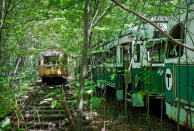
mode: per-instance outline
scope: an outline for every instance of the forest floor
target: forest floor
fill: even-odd
[[[157,112],[157,115],[153,115],[149,116],[146,113],[145,109],[141,108],[135,108],[128,106],[128,120],[126,120],[125,115],[124,106],[124,102],[119,102],[112,98],[106,98],[106,100],[101,102],[100,107],[96,109],[94,108],[92,108],[92,110],[90,105],[86,106],[85,104],[84,108],[83,117],[84,119],[82,125],[82,130],[85,131],[176,131],[176,124],[174,121],[167,119],[167,116],[164,116],[164,118],[161,122],[160,117],[160,112]],[[69,94],[73,93],[71,86],[68,90]],[[69,110],[73,110],[74,113],[76,112],[76,108],[72,108]],[[64,128],[71,131],[71,127],[67,127]],[[74,118],[75,121],[76,119],[76,115],[77,114],[73,114]],[[152,114],[152,112],[149,113]]]
[[[157,116],[152,116],[148,117],[148,115],[141,109],[140,109],[129,107],[128,118],[128,120],[125,119],[124,104],[124,103],[125,102],[121,103],[114,101],[105,101],[105,102],[101,104],[100,108],[95,111],[97,112],[92,112],[91,114],[89,110],[84,113],[86,117],[86,119],[90,119],[90,124],[88,125],[92,130],[97,131],[175,131],[176,129],[176,123],[166,118],[162,121],[162,125],[160,118]]]
[[[82,128],[83,131],[134,131],[175,131],[177,130],[175,121],[169,120],[165,114],[163,117],[164,118],[161,122],[160,115],[160,111],[158,112],[154,112],[157,115],[150,115],[152,116],[147,115],[145,109],[143,108],[136,108],[128,106],[128,120],[125,119],[124,102],[119,102],[114,99],[110,98],[111,99],[105,99],[107,100],[101,102],[100,107],[96,109],[92,108],[92,110],[90,106],[84,106],[83,119]]]

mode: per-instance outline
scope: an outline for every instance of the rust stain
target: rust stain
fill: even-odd
[[[180,111],[179,124],[183,126],[187,126],[189,127],[191,126],[189,118],[190,117],[189,114],[190,111],[184,107],[180,107]],[[177,122],[177,118],[178,108],[177,106],[171,103],[166,101],[166,113],[169,118]],[[192,130],[194,128],[193,124],[192,126]]]
[[[66,74],[64,69],[60,67],[48,67],[50,68],[41,67],[39,71],[40,77],[57,77],[62,76],[60,77],[65,77],[65,73]]]

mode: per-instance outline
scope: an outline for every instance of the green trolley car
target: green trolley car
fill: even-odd
[[[167,52],[165,62],[165,72],[164,76],[165,82],[164,84],[166,88],[165,89],[165,97],[166,113],[168,117],[178,122],[182,125],[194,128],[194,52],[170,41],[169,40],[167,48]],[[186,12],[191,9],[193,10],[194,8],[194,0],[183,1],[179,6],[181,7],[180,9],[176,8],[174,13],[178,14],[178,16],[171,16],[170,21],[169,19],[168,30],[169,34],[175,39],[176,39],[193,48],[194,48],[193,38],[194,38],[194,19],[193,11]],[[185,9],[188,8],[188,10]]]
[[[93,80],[97,82],[97,86],[104,90],[105,86],[110,87],[115,90],[116,94],[116,100],[123,100],[126,86],[132,97],[131,101],[134,107],[141,107],[145,104],[140,102],[137,96],[137,92],[142,91],[146,91],[148,90],[144,87],[147,86],[143,81],[139,80],[139,78],[143,79],[143,72],[150,69],[149,65],[148,56],[147,52],[156,53],[148,49],[155,49],[156,47],[159,51],[159,55],[158,52],[155,56],[164,54],[164,51],[159,49],[159,43],[163,50],[164,46],[165,42],[166,41],[158,39],[161,37],[158,33],[153,27],[148,24],[143,24],[145,25],[135,26],[126,31],[119,36],[105,44],[103,44],[97,49],[102,51],[98,53],[92,55],[94,63],[92,68]],[[159,76],[158,79],[159,80],[163,77],[156,73],[161,69],[157,64],[163,65],[163,58],[161,58],[159,63],[152,63],[152,67],[155,66],[154,70],[151,75],[152,77]],[[151,91],[156,91],[152,93],[152,96],[155,92],[155,96],[161,94],[162,87],[158,87],[156,82],[154,81],[150,87]],[[158,23],[156,17],[155,19],[156,23],[166,30],[166,26],[167,24],[166,20],[161,21],[161,18],[158,19]],[[155,43],[155,47],[147,46],[148,43]],[[151,39],[147,42],[147,41],[148,39]],[[150,60],[152,58],[149,56]]]

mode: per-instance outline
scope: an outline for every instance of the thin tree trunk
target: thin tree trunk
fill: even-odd
[[[1,17],[0,30],[0,44],[1,46],[1,41],[2,31],[5,19],[5,10],[6,0],[2,0],[2,7],[1,5],[2,8],[1,13]]]
[[[63,105],[64,103],[64,109],[68,116],[70,121],[71,121],[71,125],[73,129],[74,127],[75,121],[74,123],[73,117],[71,113],[66,100],[66,96],[65,96],[64,97],[62,100]],[[64,90],[64,84],[62,84],[62,93],[65,95],[65,93]]]
[[[80,96],[81,94],[80,99],[78,109],[77,115],[76,128],[77,131],[81,131],[82,118],[83,106],[83,98],[84,88],[85,78],[87,74],[87,54],[89,42],[90,35],[89,28],[89,22],[90,6],[90,0],[86,0],[85,3],[85,8],[84,25],[84,40],[82,54],[81,68],[80,81]]]
[[[17,62],[14,73],[14,81],[13,88],[15,86],[16,82],[16,76],[17,70],[19,66],[19,64],[21,60],[21,55]]]

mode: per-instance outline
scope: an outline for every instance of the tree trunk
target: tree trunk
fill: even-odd
[[[4,23],[5,17],[5,10],[6,0],[2,0],[1,10],[2,8],[1,13],[1,17],[0,30],[0,44],[1,46],[1,41],[2,31]]]
[[[82,52],[81,70],[80,79],[80,100],[79,102],[77,115],[76,128],[77,131],[81,131],[82,118],[83,106],[83,100],[84,86],[85,80],[87,73],[87,54],[89,42],[90,35],[89,28],[89,22],[90,6],[90,0],[86,0],[85,3],[85,8],[84,25],[84,40]]]

